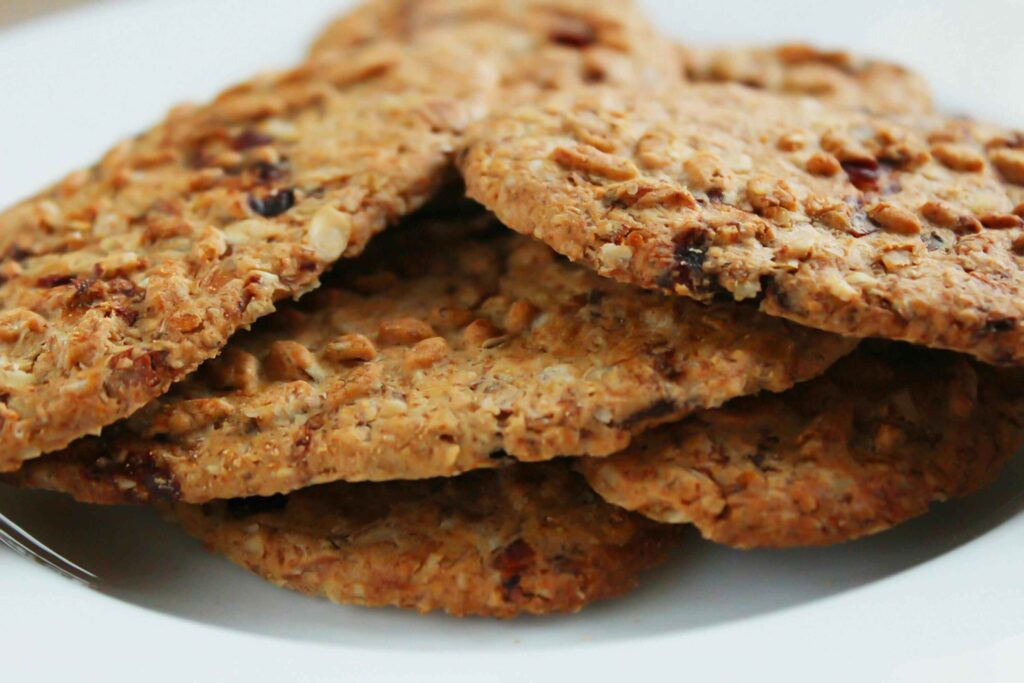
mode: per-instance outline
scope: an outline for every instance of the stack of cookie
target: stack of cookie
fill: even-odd
[[[623,0],[372,0],[327,28],[306,64],[233,87],[208,105],[176,108],[164,122],[0,216],[0,470],[11,485],[62,491],[90,504],[155,504],[213,550],[280,585],[342,602],[504,617],[566,611],[624,592],[678,543],[681,525],[693,525],[709,540],[740,548],[830,545],[881,531],[991,482],[1024,440],[1024,307],[1024,135],[933,113],[923,81],[898,67],[805,48],[699,50],[674,46]]]

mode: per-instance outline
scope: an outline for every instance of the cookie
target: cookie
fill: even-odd
[[[951,353],[890,346],[862,347],[823,376],[782,394],[745,398],[641,436],[628,450],[609,459],[580,461],[589,482],[606,500],[664,522],[693,524],[710,540],[742,548],[829,545],[877,533],[926,512],[931,504],[971,493],[994,480],[1004,464],[1024,443],[1024,396],[1020,372],[997,371]]]
[[[25,467],[16,480],[24,485],[62,490],[94,503],[169,497],[191,502],[279,493],[325,482],[430,478],[506,464],[509,456],[532,462],[567,455],[606,456],[624,448],[643,429],[746,394],[782,390],[819,374],[854,347],[854,341],[800,327],[731,303],[709,306],[621,285],[567,262],[544,245],[511,233],[477,209],[461,217],[425,216],[378,237],[365,255],[335,272],[322,288],[233,339],[222,355],[135,416],[104,433]]]
[[[632,0],[369,0],[330,25],[313,45],[315,55],[354,45],[363,45],[383,38],[413,44],[426,38],[444,38],[473,50],[480,59],[490,60],[500,70],[503,87],[497,104],[504,107],[511,101],[532,99],[540,92],[600,83],[637,87],[641,84],[656,88],[679,80],[677,53],[671,43],[658,33]]]
[[[858,57],[844,51],[827,51],[803,44],[784,44],[772,47],[740,47],[718,48],[683,46],[679,48],[686,79],[693,82],[740,83],[748,87],[795,95],[812,96],[832,106],[850,108],[859,108],[886,113],[926,113],[932,111],[933,104],[930,87],[922,77],[896,64]]]
[[[284,497],[222,501],[202,507],[178,505],[174,515],[187,531],[213,551],[280,586],[343,604],[398,607],[426,612],[442,610],[452,615],[509,618],[522,614],[574,612],[595,601],[620,595],[635,587],[641,573],[664,560],[676,537],[671,526],[660,525],[602,502],[563,462],[473,473],[459,478],[413,482],[336,484],[306,489]]]
[[[813,327],[851,336],[889,338],[965,352],[994,364],[1024,364],[1024,136],[985,125],[935,116],[887,117],[826,107],[812,98],[791,98],[731,85],[695,85],[662,97],[605,89],[551,96],[538,106],[518,108],[473,128],[460,164],[471,196],[495,211],[504,224],[539,239],[606,276],[651,289],[708,300],[719,297],[756,302],[764,312]]]
[[[473,61],[457,46],[438,44],[413,47],[382,43],[313,61],[287,73],[262,77],[231,89],[206,106],[176,108],[161,125],[115,147],[93,168],[73,173],[53,187],[0,215],[0,471],[16,470],[23,461],[64,446],[133,412],[220,351],[231,334],[274,310],[275,302],[315,288],[320,272],[340,257],[358,255],[372,235],[424,202],[449,172],[456,138],[495,83],[494,71]]]

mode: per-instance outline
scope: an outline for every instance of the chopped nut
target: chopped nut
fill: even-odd
[[[806,162],[805,167],[808,172],[819,176],[830,177],[839,173],[842,169],[841,165],[834,155],[824,152],[818,152],[811,155]]]
[[[924,218],[941,227],[954,230],[960,233],[976,233],[981,231],[982,227],[981,223],[974,217],[957,211],[949,204],[939,201],[931,201],[921,206],[919,210]]]
[[[747,198],[757,213],[767,216],[776,212],[780,209],[789,210],[794,210],[799,206],[790,186],[783,180],[775,180],[768,176],[760,175],[749,180],[747,186]]]
[[[434,309],[431,313],[429,319],[430,324],[437,329],[448,330],[463,328],[473,320],[473,313],[469,309],[457,307],[440,307]]]
[[[203,326],[204,322],[203,318],[194,312],[182,311],[171,315],[168,319],[168,325],[173,329],[179,332],[188,333],[197,331]]]
[[[201,429],[232,414],[235,409],[233,404],[222,398],[210,398],[182,401],[172,405],[173,407],[157,414],[147,428],[147,434],[151,436],[158,435],[178,436]]]
[[[449,348],[446,340],[441,337],[432,337],[419,342],[408,353],[405,358],[405,365],[410,369],[425,369],[432,366],[446,356]]]
[[[614,204],[631,207],[645,208],[656,207],[683,207],[694,208],[698,205],[691,193],[684,188],[671,183],[664,182],[640,180],[623,182],[607,189],[604,194],[605,201]]]
[[[891,130],[883,129],[878,132],[878,139],[884,142],[884,146],[878,152],[877,157],[891,166],[904,170],[914,170],[931,161],[931,155],[928,149],[915,139],[907,136],[901,132],[895,132]]]
[[[311,221],[308,235],[309,243],[320,258],[326,261],[334,261],[340,257],[348,246],[352,230],[351,216],[327,205],[316,212]]]
[[[616,180],[627,180],[638,176],[639,172],[635,165],[627,159],[608,154],[590,146],[578,145],[572,147],[557,147],[552,154],[552,159],[566,169],[582,172]]]
[[[254,394],[258,387],[258,374],[259,366],[257,358],[253,355],[240,349],[229,347],[222,355],[207,364],[205,370],[211,378],[217,388],[231,389],[246,394]]]
[[[382,321],[378,328],[378,339],[381,343],[391,345],[410,345],[431,337],[436,336],[435,331],[427,322],[416,318],[400,318]]]
[[[482,346],[489,340],[501,336],[501,332],[491,321],[484,319],[477,319],[464,330],[463,337],[465,342],[471,346]]]
[[[987,213],[989,214],[984,214],[979,217],[981,224],[985,227],[993,229],[1010,229],[1024,226],[1024,218],[1011,214]]]
[[[590,120],[586,120],[576,117],[566,123],[568,129],[578,141],[595,148],[604,153],[613,153],[617,144],[609,138],[608,125],[595,117]],[[600,131],[599,128],[606,128]]]
[[[308,369],[314,365],[315,361],[313,355],[305,346],[293,341],[275,341],[270,346],[266,361],[267,374],[273,379],[280,381],[287,381],[304,380],[309,378]]]
[[[822,149],[836,157],[842,163],[867,164],[877,164],[877,158],[862,144],[847,135],[831,130],[823,135],[820,142]]]
[[[330,341],[323,350],[324,359],[334,362],[361,361],[365,362],[372,361],[377,355],[377,351],[371,340],[361,334],[349,334]]]
[[[509,334],[520,334],[528,328],[539,313],[539,309],[527,300],[520,299],[513,303],[506,314],[505,323],[505,328]]]
[[[636,146],[636,157],[644,168],[653,170],[668,167],[671,163],[671,156],[668,151],[669,143],[663,134],[648,132],[641,137]]]
[[[605,269],[614,270],[628,268],[633,256],[633,250],[628,246],[611,243],[602,245],[599,254],[600,265]]]
[[[9,343],[18,341],[23,335],[32,334],[37,334],[44,331],[48,326],[46,319],[34,312],[24,308],[15,308],[0,312],[0,341]]]
[[[796,132],[782,135],[777,142],[777,147],[780,151],[791,152],[798,151],[804,148],[808,142],[806,136],[802,133]]]
[[[984,157],[969,146],[949,143],[936,143],[931,148],[931,153],[943,165],[953,170],[963,172],[979,172],[984,170],[985,164]]]
[[[684,162],[684,168],[689,178],[691,186],[695,189],[702,192],[716,191],[725,191],[728,183],[727,172],[721,159],[713,153],[701,151],[694,154]]]
[[[1024,185],[1024,150],[1018,149],[1001,148],[990,151],[990,157],[992,161],[1005,178],[1010,182],[1019,185]]]
[[[923,229],[920,221],[915,214],[899,206],[885,202],[881,202],[868,209],[868,214],[871,220],[883,228],[895,233],[907,235],[919,234]]]
[[[880,259],[883,266],[888,273],[896,272],[910,265],[913,261],[911,253],[905,250],[893,250],[883,253]]]
[[[870,232],[870,230],[862,231],[854,231],[853,210],[848,204],[836,201],[829,201],[819,197],[811,197],[805,203],[805,210],[810,218],[832,229],[845,231],[861,236]]]

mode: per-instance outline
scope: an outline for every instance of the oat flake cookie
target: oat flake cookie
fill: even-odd
[[[885,337],[967,352],[992,363],[1024,364],[1024,136],[989,126],[935,116],[885,117],[829,108],[812,99],[785,97],[732,85],[697,85],[660,97],[600,89],[551,97],[539,106],[520,108],[475,127],[461,163],[470,195],[491,208],[506,225],[543,240],[562,253],[620,281],[705,300],[718,296],[757,301],[764,312],[844,335]]]
[[[710,306],[621,285],[565,261],[546,246],[511,233],[476,209],[462,217],[425,217],[377,238],[366,254],[332,275],[324,287],[234,338],[221,356],[175,387],[170,393],[104,434],[28,465],[17,475],[20,484],[60,490],[92,502],[139,501],[155,495],[199,503],[213,499],[268,495],[325,482],[430,478],[505,464],[507,454],[530,462],[565,455],[607,456],[629,445],[632,434],[744,394],[782,390],[819,374],[854,347],[854,342],[758,314],[757,310],[732,304]]]
[[[423,202],[446,175],[455,139],[494,82],[494,71],[476,63],[456,46],[437,45],[412,48],[384,43],[313,61],[287,73],[262,77],[227,91],[208,106],[176,108],[159,126],[115,147],[95,167],[72,174],[55,186],[0,215],[0,469],[16,470],[23,461],[55,449],[131,413],[218,352],[232,333],[273,310],[275,301],[313,289],[321,272],[339,257],[358,255],[373,234]]]
[[[888,344],[866,345],[822,376],[782,394],[745,398],[640,436],[629,449],[609,459],[579,461],[591,485],[609,501],[664,522],[695,524],[707,539],[739,547],[830,545],[881,531],[926,512],[931,504],[971,493],[994,480],[1004,464],[1024,443],[1024,393],[1021,374],[976,364],[960,355]]]
[[[659,34],[632,0],[369,0],[330,25],[312,47],[315,55],[383,39],[414,44],[425,39],[446,39],[461,45],[497,65],[503,85],[498,104],[534,99],[539,92],[597,83],[662,88],[679,80],[678,56],[672,43]]]
[[[672,529],[602,502],[564,462],[472,473],[458,478],[426,481],[327,485],[273,498],[220,501],[201,507],[178,505],[173,516],[207,547],[277,585],[345,604],[400,607],[425,612],[442,610],[456,616],[475,615],[508,618],[523,614],[574,612],[597,600],[617,596],[635,587],[641,573],[664,560],[677,537]]]
[[[804,44],[785,44],[772,47],[709,47],[681,46],[679,50],[686,79],[695,82],[734,82],[753,88],[794,95],[812,96],[832,106],[851,108],[861,108],[883,113],[924,113],[932,111],[932,99],[930,87],[922,77],[898,65],[854,56],[847,52],[823,50]]]

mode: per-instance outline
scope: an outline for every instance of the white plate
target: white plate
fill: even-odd
[[[1024,679],[1024,461],[1018,460],[997,487],[881,537],[830,550],[740,553],[710,546],[692,535],[674,561],[629,598],[593,608],[576,617],[498,623],[341,608],[280,591],[201,551],[196,544],[145,511],[86,508],[55,496],[0,490],[1,508],[50,544],[106,577],[112,588],[104,594],[80,588],[6,552],[0,552],[0,680],[287,680],[567,678],[629,680],[662,676],[699,680],[1016,681]],[[113,141],[143,128],[179,99],[204,97],[253,71],[292,63],[323,21],[346,3],[335,0],[139,0],[107,2],[0,34],[0,204],[8,204],[101,153]],[[802,38],[904,60],[931,77],[946,108],[1013,124],[1024,123],[1024,95],[1019,74],[1024,61],[1024,7],[1010,0],[958,3],[951,0],[862,0],[839,5],[815,0],[717,0],[700,3],[650,2],[665,30],[692,41],[763,41]]]

